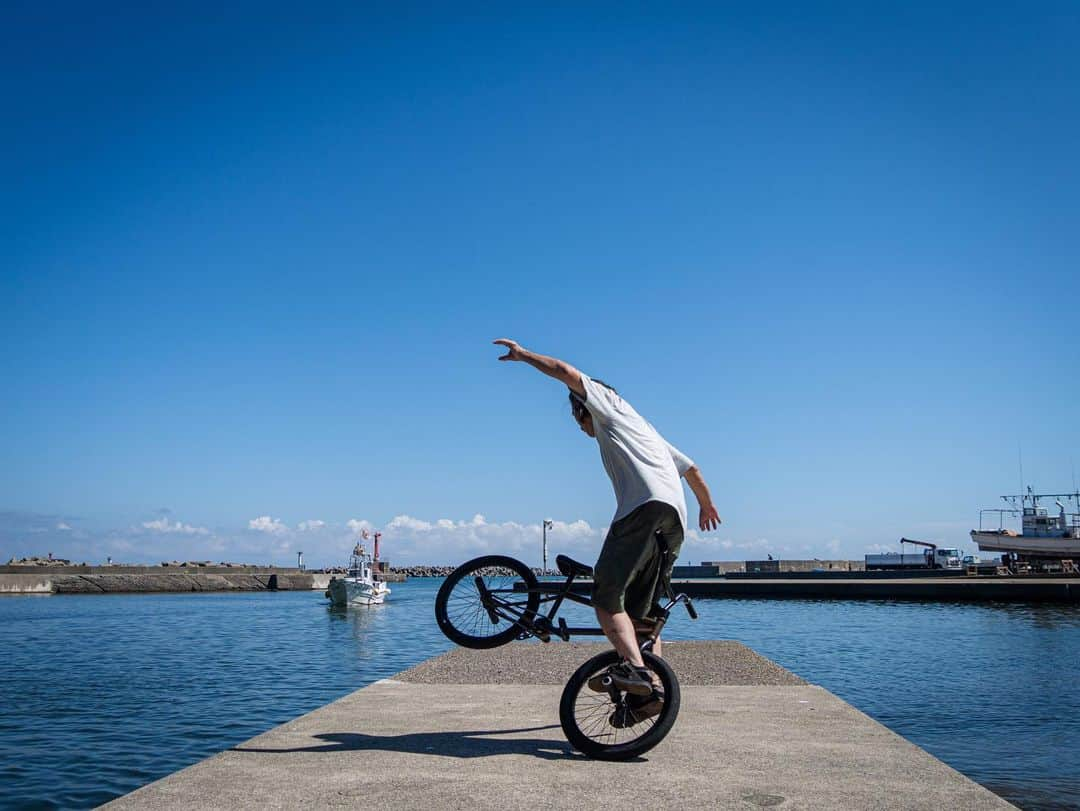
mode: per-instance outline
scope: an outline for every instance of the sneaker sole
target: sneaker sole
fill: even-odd
[[[634,695],[649,696],[654,688],[651,682],[627,681],[617,676],[612,676],[613,685],[623,691]]]
[[[591,678],[586,682],[589,689],[595,692],[607,692],[609,687],[603,683],[605,679],[610,678],[611,686],[621,691],[635,695],[647,696],[651,694],[653,687],[652,683],[634,682],[629,682],[618,676],[604,673]]]

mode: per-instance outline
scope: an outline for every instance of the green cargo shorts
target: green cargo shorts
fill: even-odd
[[[682,523],[674,506],[658,501],[648,501],[611,525],[594,570],[593,605],[612,613],[626,612],[633,618],[641,619],[653,615],[652,608],[666,592],[669,586],[673,565],[682,545],[684,536]],[[654,537],[658,533],[662,535],[670,552],[664,571],[660,572],[660,548]]]

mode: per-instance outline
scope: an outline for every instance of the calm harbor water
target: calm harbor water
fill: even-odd
[[[321,592],[0,598],[0,697],[0,808],[88,808],[116,797],[451,647],[433,621],[432,605],[440,579],[395,584],[391,603],[370,609],[330,610]],[[816,684],[820,684],[977,781],[1025,809],[1059,809],[1080,807],[1080,609],[1062,606],[811,601],[700,600],[698,623],[676,614],[666,639],[736,638]]]

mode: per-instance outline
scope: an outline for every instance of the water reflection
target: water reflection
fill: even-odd
[[[990,603],[971,607],[975,609],[980,609],[991,615],[1003,615],[1007,621],[1024,623],[1034,628],[1053,630],[1061,628],[1080,629],[1080,607],[1076,606],[1041,603]]]
[[[341,606],[332,604],[327,604],[326,611],[332,622],[338,622],[347,623],[354,638],[361,641],[367,638],[368,634],[378,628],[380,623],[387,621],[390,617],[390,607],[387,603],[371,605]]]

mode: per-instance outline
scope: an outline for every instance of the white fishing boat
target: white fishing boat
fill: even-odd
[[[1030,557],[1064,559],[1080,559],[1080,491],[1069,494],[1035,494],[1029,486],[1025,494],[1001,497],[1010,507],[981,510],[979,530],[971,530],[970,535],[981,551],[1008,552]],[[1053,499],[1058,511],[1058,515],[1051,515],[1046,507],[1040,506],[1040,500]],[[1020,532],[1005,526],[1008,517],[1020,516]],[[983,528],[988,516],[997,516],[997,529]],[[1071,502],[1075,509],[1071,512],[1065,508]]]
[[[332,577],[325,595],[337,606],[382,604],[391,592],[385,582],[375,579],[374,562],[362,545],[357,544],[352,551],[345,576],[341,578]]]

